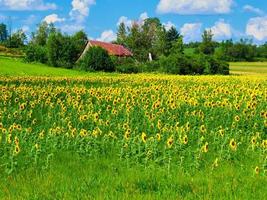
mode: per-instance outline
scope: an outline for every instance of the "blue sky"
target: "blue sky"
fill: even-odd
[[[206,29],[211,29],[216,40],[222,40],[232,38],[236,40],[242,37],[251,38],[257,43],[263,43],[267,41],[267,0],[261,0],[190,0],[105,0],[32,0],[0,0],[0,22],[8,23],[8,17],[12,18],[12,27],[14,31],[21,28],[26,31],[28,35],[36,29],[36,25],[45,19],[48,22],[54,22],[57,27],[62,29],[65,33],[72,33],[81,29],[85,30],[90,38],[106,41],[110,41],[116,38],[116,31],[118,22],[124,22],[130,27],[133,20],[137,21],[141,23],[146,17],[156,17],[160,18],[167,28],[174,26],[183,34],[185,42],[200,40],[201,33]]]

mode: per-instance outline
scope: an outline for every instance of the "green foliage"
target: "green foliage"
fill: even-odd
[[[52,23],[50,24],[45,23],[47,22],[43,22],[38,25],[37,30],[36,32],[32,34],[32,40],[31,42],[37,45],[44,46],[47,44],[48,37],[52,34],[56,32],[56,29]]]
[[[10,48],[17,48],[24,47],[26,39],[27,39],[26,35],[23,30],[19,29],[21,30],[19,30],[12,34],[10,39],[7,43],[7,46]]]
[[[45,47],[38,45],[33,44],[29,44],[25,49],[25,61],[30,62],[35,62],[46,63],[48,62],[47,51],[46,47]]]
[[[256,58],[257,54],[257,47],[255,47],[257,46],[252,44],[252,41],[243,39],[242,38],[239,42],[235,43],[234,44],[232,40],[223,41],[220,45],[220,46],[216,52],[216,57],[219,59],[227,61],[252,61]],[[264,57],[264,49],[261,47],[258,48],[259,49],[261,49],[263,54],[258,55]]]
[[[137,63],[127,63],[129,64],[124,64],[116,66],[116,71],[122,73],[129,74],[136,73],[140,72],[141,68]]]
[[[98,47],[92,47],[88,49],[88,50],[81,60],[79,61],[79,65],[78,63],[80,69],[88,71],[102,71],[111,72],[115,70],[114,65],[108,53],[105,49]]]
[[[126,28],[125,23],[122,22],[122,24],[121,22],[118,28],[117,35],[117,42],[118,44],[123,45],[125,46],[126,44],[127,35],[127,31]]]
[[[175,49],[172,47],[174,46],[172,45],[177,43],[177,40],[181,39],[181,36],[175,27],[172,26],[166,33],[166,51],[165,55],[169,55],[171,54],[173,49]]]
[[[205,30],[202,36],[202,42],[199,47],[199,51],[204,54],[209,55],[210,55],[214,54],[215,50],[215,44],[213,40],[213,35],[211,31],[212,30]]]
[[[81,47],[84,43],[83,36],[82,37],[78,36],[77,35],[73,37],[65,35],[63,35],[59,32],[57,32],[50,34],[50,35],[47,42],[48,60],[50,65],[57,67],[72,68],[76,65],[75,64],[81,53]]]
[[[0,43],[2,43],[6,41],[8,37],[8,33],[6,24],[2,23],[0,23]]]
[[[207,74],[218,74],[229,75],[229,64],[227,62],[221,61],[217,59],[213,56],[208,56],[207,58],[206,56],[208,63],[209,61],[209,65],[205,72]]]

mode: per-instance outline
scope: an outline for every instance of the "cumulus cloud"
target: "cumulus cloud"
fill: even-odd
[[[118,27],[121,23],[124,23],[126,27],[131,27],[134,22],[136,22],[141,25],[143,24],[145,20],[149,18],[148,14],[146,13],[148,12],[145,12],[141,14],[140,15],[138,20],[134,20],[130,19],[129,18],[125,16],[121,16],[118,21],[117,24]]]
[[[62,30],[63,33],[67,33],[72,34],[81,30],[84,30],[85,28],[85,26],[78,24],[64,24],[58,27]]]
[[[180,30],[182,36],[183,34],[184,38],[184,41],[187,43],[193,41],[199,41],[201,38],[201,33],[202,23],[187,23],[183,25]]]
[[[191,14],[225,14],[230,12],[233,4],[233,0],[160,0],[160,1],[157,7],[157,12],[163,14],[168,13],[172,13],[184,15]]]
[[[52,23],[61,22],[65,21],[65,18],[59,18],[57,14],[52,14],[47,16],[42,20],[44,21],[48,23],[48,24]]]
[[[246,28],[246,33],[248,36],[252,36],[259,41],[267,40],[267,16],[263,16],[265,17],[259,17],[251,18],[248,22]]]
[[[84,20],[89,14],[90,6],[96,4],[95,0],[72,0],[71,6],[72,4],[72,10],[70,12],[70,16],[77,21],[80,22],[84,21]]]
[[[0,4],[1,10],[41,10],[54,10],[57,8],[56,4],[52,3],[44,3],[44,1],[42,0],[0,0]]]
[[[163,25],[167,31],[171,29],[172,27],[176,27],[175,24],[174,24],[170,21],[166,22],[168,23],[163,23]]]
[[[105,30],[101,35],[99,38],[97,38],[98,41],[109,42],[115,41],[117,37],[115,33],[114,34],[113,30]]]
[[[264,15],[264,11],[261,10],[261,9],[253,7],[254,6],[249,5],[245,5],[243,8],[244,11],[249,12],[255,13],[259,15]]]
[[[224,22],[224,20],[218,20],[220,21],[216,22],[214,26],[208,29],[211,30],[213,35],[214,35],[214,38],[218,40],[227,39],[232,37],[232,28],[230,24]]]

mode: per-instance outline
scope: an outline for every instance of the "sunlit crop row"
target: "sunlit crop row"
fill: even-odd
[[[191,76],[186,77],[174,76],[144,75],[127,75],[118,77],[72,78],[0,78],[0,169],[8,173],[34,165],[42,168],[49,167],[49,163],[58,152],[71,152],[90,157],[104,156],[111,153],[130,164],[141,163],[148,166],[151,162],[166,166],[178,165],[185,170],[198,169],[209,167],[213,170],[223,165],[239,165],[252,170],[251,174],[266,175],[267,165],[267,79],[251,77]]]

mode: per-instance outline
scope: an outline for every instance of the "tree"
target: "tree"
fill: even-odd
[[[127,44],[126,43],[127,33],[125,23],[122,22],[122,24],[121,22],[118,28],[117,37],[117,43],[123,45]]]
[[[47,24],[47,22],[43,22],[39,24],[36,32],[34,33],[32,33],[32,42],[36,44],[41,46],[45,46],[47,42],[49,35],[56,32],[56,27],[55,29],[54,24],[50,23],[52,24]]]
[[[51,34],[48,38],[47,42],[47,46],[48,58],[49,64],[55,67],[59,67],[60,66],[59,61],[61,59],[62,53],[63,35],[59,32],[58,32]]]
[[[11,35],[9,47],[12,48],[19,48],[24,46],[25,44],[26,39],[27,39],[26,35],[23,30],[19,29],[21,30],[19,30]]]
[[[180,37],[181,39],[181,36],[175,27],[172,26],[166,33],[166,55],[169,55],[171,53],[171,49],[172,49],[174,42],[175,44]]]
[[[202,36],[202,42],[199,47],[199,51],[207,55],[211,55],[214,54],[215,50],[215,44],[213,40],[213,35],[211,30],[205,30]]]
[[[47,47],[48,58],[49,64],[55,67],[73,68],[81,53],[84,49],[85,43],[86,45],[87,38],[86,34],[82,31],[77,32],[77,33],[72,36],[67,35],[63,35],[61,32],[57,31],[57,32],[51,34],[48,38],[46,47]]]
[[[75,33],[71,38],[71,39],[75,46],[76,55],[75,58],[77,60],[79,58],[83,51],[87,43],[88,39],[87,34],[83,31],[79,31]]]
[[[184,49],[183,38],[181,37],[180,36],[177,40],[172,43],[172,47],[170,52],[172,53],[170,54],[184,54]]]
[[[3,23],[1,23],[0,26],[0,42],[2,43],[6,41],[8,37],[8,35],[7,26]]]
[[[114,64],[113,64],[111,59],[106,50],[100,47],[90,47],[82,59],[80,60],[79,65],[81,69],[88,71],[102,71],[111,72],[115,70]]]

